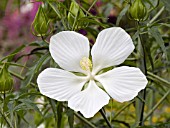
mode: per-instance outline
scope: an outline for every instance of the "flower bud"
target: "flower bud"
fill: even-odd
[[[54,20],[52,19],[57,19],[57,17],[59,21],[59,19],[56,14],[54,10],[52,8],[48,8],[47,15],[48,18]]]
[[[72,26],[74,24],[75,20],[79,20],[81,18],[85,17],[85,14],[84,13],[79,6],[75,1],[72,1],[70,7],[68,15],[68,20],[70,25]]]
[[[145,5],[142,1],[143,0],[135,0],[132,4],[129,9],[129,18],[134,20],[141,21],[146,19],[147,13],[147,9]]]
[[[46,15],[48,19],[56,21],[57,20],[61,20],[61,18],[59,18],[54,10],[49,4],[45,3],[43,9],[45,13],[45,15]]]
[[[8,69],[7,65],[4,65],[2,69],[0,71],[0,92],[2,93],[8,91],[10,91],[13,87],[13,79],[9,72],[8,73]]]
[[[32,24],[37,35],[38,36],[42,36],[46,35],[47,31],[48,33],[49,26],[49,22],[47,21],[47,17],[44,12],[43,8],[40,6],[37,12],[33,22]]]

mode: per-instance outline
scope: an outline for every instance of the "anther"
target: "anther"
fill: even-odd
[[[90,71],[92,68],[92,63],[90,59],[86,57],[83,57],[80,61],[80,65],[82,69],[86,71]]]

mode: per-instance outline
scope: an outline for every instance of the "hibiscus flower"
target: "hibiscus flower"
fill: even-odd
[[[38,77],[37,82],[41,93],[46,96],[59,101],[68,101],[68,107],[76,111],[79,111],[87,118],[93,117],[102,107],[109,103],[110,97],[120,102],[128,101],[132,99],[137,96],[138,92],[145,88],[147,84],[147,80],[145,75],[141,71],[139,68],[125,66],[115,67],[120,64],[124,62],[127,57],[133,52],[134,46],[131,38],[122,28],[116,27],[105,29],[99,33],[95,43],[90,52],[90,48],[88,39],[84,36],[80,34],[73,31],[62,31],[51,37],[50,41],[49,50],[52,57],[55,61],[61,68],[48,68],[41,72]],[[109,67],[113,67],[114,66],[111,70],[107,71],[103,70]],[[91,56],[89,55],[91,52]]]

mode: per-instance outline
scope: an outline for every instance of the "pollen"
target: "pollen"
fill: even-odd
[[[80,61],[80,65],[82,69],[86,71],[90,71],[92,68],[92,63],[90,59],[86,57],[83,57]]]

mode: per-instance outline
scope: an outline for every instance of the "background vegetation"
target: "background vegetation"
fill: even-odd
[[[133,4],[139,0],[79,0],[75,1],[67,0],[41,0],[37,1],[15,0],[1,0],[0,3],[0,92],[0,127],[21,128],[39,128],[43,127],[48,128],[68,128],[66,127],[75,128],[100,128],[109,127],[109,124],[116,128],[132,127],[165,128],[170,128],[170,83],[170,4],[169,0],[142,0],[143,4]],[[137,97],[131,101],[123,103],[119,103],[113,100],[104,108],[104,116],[99,112],[96,116],[90,119],[86,119],[80,114],[68,108],[66,102],[59,102],[48,98],[40,94],[36,81],[38,75],[45,67],[58,67],[49,54],[49,38],[54,34],[64,30],[69,30],[76,31],[88,37],[92,47],[98,34],[104,28],[114,27],[112,26],[119,26],[125,29],[131,36],[136,47],[133,53],[122,65],[126,65],[138,67],[145,73],[149,82],[145,90],[141,91]]]

